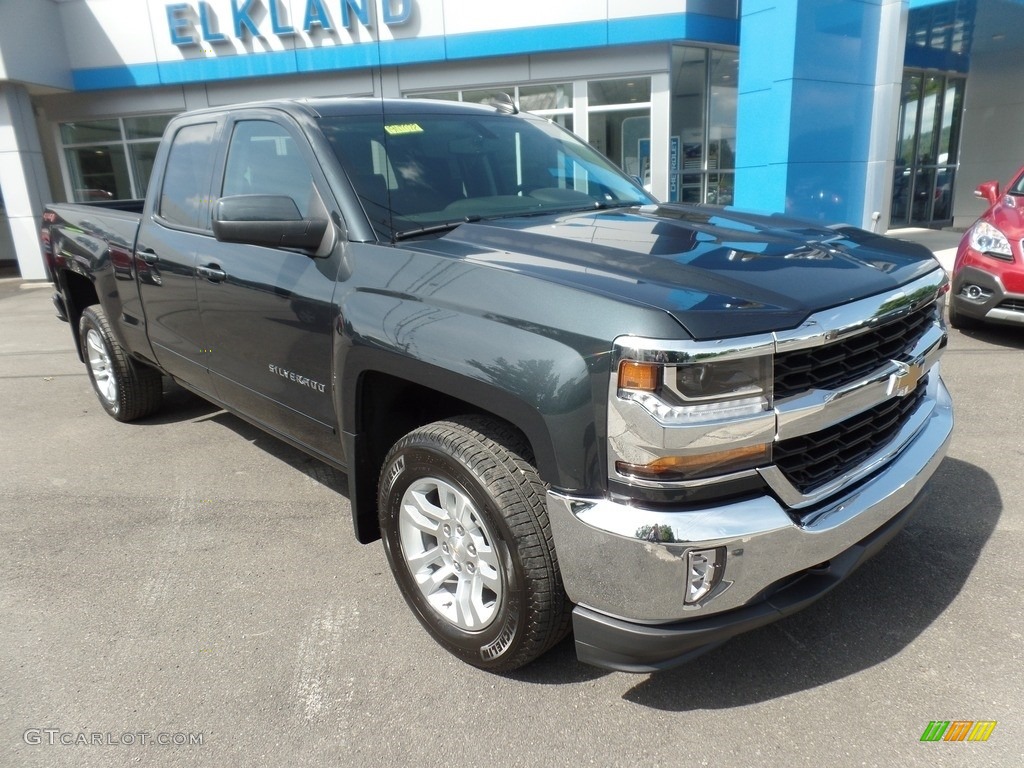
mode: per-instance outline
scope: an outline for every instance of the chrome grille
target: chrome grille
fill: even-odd
[[[774,464],[801,493],[809,493],[859,465],[893,439],[903,424],[925,396],[928,376],[921,379],[913,393],[901,398],[892,398],[838,424],[815,433],[780,441],[773,449]]]
[[[937,304],[931,303],[903,317],[855,336],[824,346],[777,354],[774,360],[774,399],[779,400],[814,389],[830,390],[839,388],[871,373],[910,350],[932,324],[938,322]]]

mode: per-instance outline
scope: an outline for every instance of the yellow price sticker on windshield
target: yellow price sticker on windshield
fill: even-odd
[[[405,123],[403,124],[399,124],[385,125],[384,128],[389,135],[400,135],[418,133],[422,133],[423,129],[418,123]]]

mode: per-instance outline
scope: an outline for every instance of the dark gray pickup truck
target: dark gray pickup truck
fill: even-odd
[[[945,452],[953,423],[950,399],[939,374],[946,276],[927,250],[850,227],[833,227],[706,206],[659,204],[589,147],[558,127],[512,108],[440,102],[334,99],[252,104],[185,114],[171,121],[157,155],[146,201],[135,206],[53,205],[44,214],[42,240],[60,317],[68,322],[101,404],[116,420],[142,419],[160,406],[164,376],[347,473],[356,536],[364,543],[381,538],[398,586],[419,621],[442,646],[471,664],[501,672],[528,663],[573,630],[579,659],[603,667],[641,672],[671,666],[809,604],[830,590],[894,535],[914,511]]]

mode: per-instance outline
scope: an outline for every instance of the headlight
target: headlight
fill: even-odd
[[[999,229],[985,221],[979,221],[972,227],[969,242],[972,248],[986,255],[1008,261],[1013,261],[1013,256],[1009,241]]]
[[[686,404],[717,403],[728,401],[756,399],[766,402],[770,386],[771,357],[766,356],[745,358],[707,363],[697,363],[675,366],[666,370],[666,386]]]
[[[753,357],[720,357],[708,362],[698,361],[676,365],[624,360],[620,365],[618,383],[619,397],[637,401],[664,423],[692,423],[754,415],[770,408],[772,381],[771,355],[761,355]]]
[[[770,354],[751,354],[749,349],[724,351],[717,350],[687,355],[690,360],[669,359],[664,362],[650,362],[652,355],[642,355],[646,360],[624,360],[619,364],[612,413],[620,412],[614,402],[639,406],[658,426],[653,433],[639,421],[622,413],[621,421],[612,419],[617,427],[610,431],[650,440],[646,449],[623,439],[613,440],[617,449],[613,464],[616,475],[646,482],[671,483],[725,475],[770,464],[774,425],[771,409],[772,387],[772,358]],[[651,437],[659,429],[674,437],[673,448]]]

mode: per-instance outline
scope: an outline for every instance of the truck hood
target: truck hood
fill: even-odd
[[[764,216],[708,206],[660,205],[507,219],[463,224],[442,238],[404,246],[460,258],[657,308],[671,314],[694,339],[713,339],[781,330],[798,326],[811,313],[899,287],[938,267],[932,255],[924,246],[883,237],[849,226],[827,227],[779,216]]]

